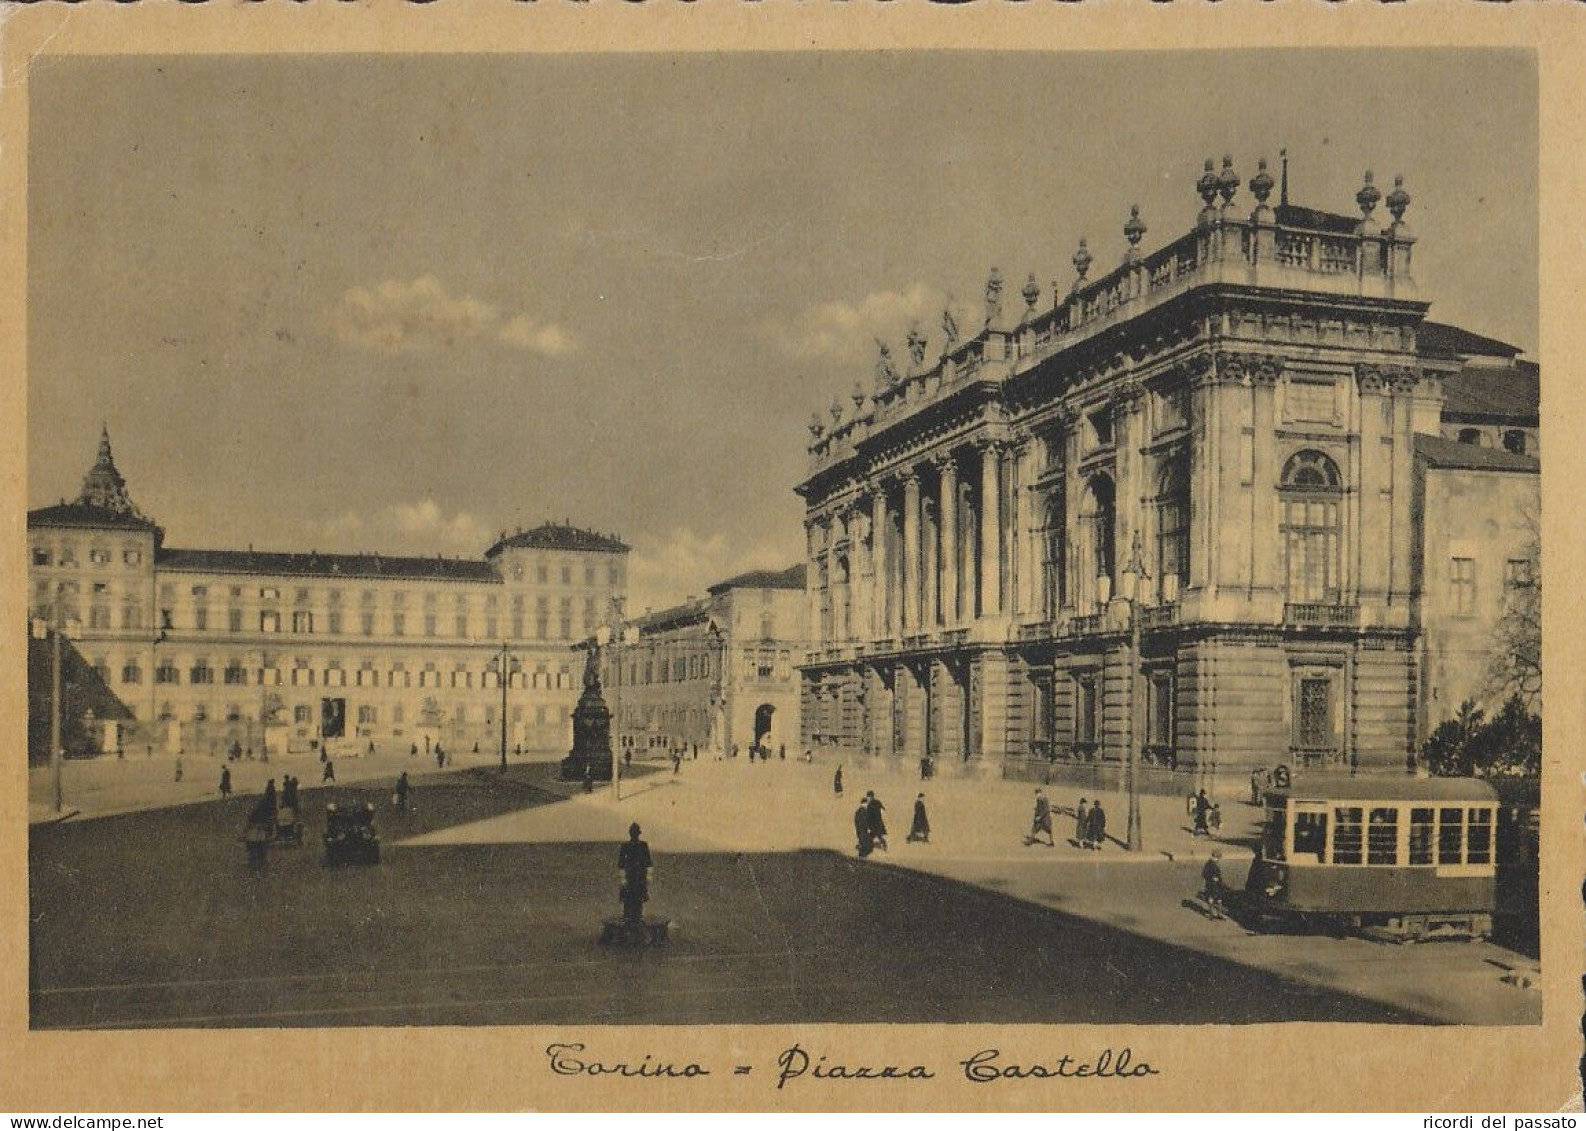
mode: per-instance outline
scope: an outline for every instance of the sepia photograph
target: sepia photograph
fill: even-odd
[[[1327,1038],[1445,1028],[1534,1032],[1543,1024],[1542,377],[1542,137],[1538,52],[1512,46],[1097,50],[62,53],[27,75],[25,421],[27,1030],[537,1029],[522,1054],[536,1074],[615,1072],[585,1033],[673,1027],[646,1065],[697,1061],[675,1038],[715,1026],[776,1027],[783,1081],[877,1060],[815,1047],[808,1026],[1235,1026],[1328,1022]],[[1158,1075],[1140,1040],[1073,1043],[1078,1076]],[[954,1072],[972,1081],[1015,1058],[982,1040]]]

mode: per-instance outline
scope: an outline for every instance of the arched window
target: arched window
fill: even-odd
[[[1337,465],[1322,452],[1307,450],[1296,453],[1284,466],[1280,490],[1280,535],[1284,550],[1288,600],[1292,602],[1331,603],[1339,600],[1340,516],[1342,484]]]
[[[1098,474],[1087,483],[1081,518],[1087,527],[1092,553],[1091,559],[1098,585],[1097,597],[1102,598],[1100,579],[1106,578],[1105,594],[1111,596],[1115,574],[1115,532],[1116,522],[1115,487],[1111,478],[1104,474]]]
[[[1042,607],[1049,616],[1055,614],[1067,599],[1065,563],[1066,545],[1066,516],[1063,496],[1060,491],[1052,494],[1045,507],[1045,527],[1043,541],[1042,581],[1043,602]]]
[[[1511,429],[1504,432],[1502,438],[1502,443],[1505,450],[1515,454],[1527,454],[1527,437],[1524,431],[1517,429]]]
[[[1187,461],[1181,457],[1170,461],[1160,471],[1156,504],[1157,548],[1156,571],[1164,600],[1189,582],[1190,485]]]

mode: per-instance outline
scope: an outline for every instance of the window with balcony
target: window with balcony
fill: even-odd
[[[1336,464],[1325,453],[1301,450],[1286,462],[1280,485],[1280,541],[1283,551],[1288,601],[1296,603],[1336,603],[1340,596],[1339,566],[1341,539],[1340,517],[1343,488]]]

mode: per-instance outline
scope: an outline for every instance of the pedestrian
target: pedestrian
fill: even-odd
[[[675,776],[679,774],[682,760],[682,754],[681,750],[674,750],[672,753],[673,775]]]
[[[1259,768],[1254,768],[1250,774],[1250,805],[1260,806],[1262,802],[1263,771]]]
[[[1043,790],[1036,788],[1031,830],[1025,842],[1027,846],[1035,845],[1043,834],[1049,846],[1055,847],[1050,804]]]
[[[263,813],[267,825],[273,838],[278,811],[278,799],[275,779],[268,779],[265,790],[260,803],[260,808]]]
[[[593,785],[592,766],[587,762],[584,769],[583,784],[583,791],[587,794],[593,794]]]
[[[322,775],[322,783],[335,781],[334,762],[327,757],[324,761]]]
[[[1194,800],[1194,819],[1193,836],[1207,836],[1209,831],[1207,817],[1210,806],[1205,790],[1201,789],[1197,793]]]
[[[840,763],[834,771],[833,784],[834,794],[840,797],[843,793],[843,768]]]
[[[438,769],[444,768],[445,756],[443,751],[439,744],[434,745],[434,753],[436,760]]]
[[[478,742],[476,741],[474,745],[473,752],[477,756],[480,752],[480,747]]]
[[[643,906],[647,901],[653,866],[653,860],[648,846],[641,838],[642,828],[634,822],[629,828],[629,840],[619,848],[618,863],[621,884],[619,893],[625,924],[631,928],[641,927],[643,921]]]
[[[632,753],[631,749],[626,749],[623,754],[624,766],[626,768],[631,768],[632,760]]]
[[[279,807],[283,811],[290,809],[295,813],[299,806],[298,797],[299,783],[297,778],[292,775],[285,775],[283,781]]]
[[[1224,907],[1226,900],[1226,891],[1220,866],[1221,851],[1213,851],[1202,870],[1202,886],[1201,898],[1212,908],[1219,911]]]
[[[232,784],[231,773],[229,767],[223,767],[219,785],[219,793],[224,798],[229,798],[232,792]]]
[[[367,755],[372,758],[376,753],[376,747],[374,741],[372,740],[368,744]]]
[[[183,762],[179,756],[175,762],[174,775],[175,782],[180,783],[183,779]]]
[[[692,760],[697,760],[699,755],[699,746],[697,742],[692,745]]]
[[[916,842],[929,843],[930,826],[923,793],[919,793],[914,804],[913,818],[910,832],[907,838],[907,842]]]
[[[866,804],[871,835],[875,843],[884,851],[888,851],[887,832],[883,814],[884,805],[873,791],[867,791],[866,798]]]
[[[805,764],[813,764],[813,756],[811,748],[806,748],[803,754],[803,760]]]
[[[416,758],[418,754],[418,747],[416,742],[411,744],[410,749],[410,758]]]
[[[274,813],[273,809],[266,816],[265,803],[262,798],[250,813],[245,828],[244,839],[249,867],[255,871],[262,871],[267,864],[269,844],[274,834]]]
[[[393,801],[397,809],[404,811],[408,808],[409,786],[408,772],[403,771],[397,779]]]
[[[1088,847],[1099,852],[1106,841],[1106,814],[1099,797],[1092,808],[1090,814],[1088,832]]]
[[[861,858],[866,858],[870,856],[873,850],[873,836],[871,828],[869,810],[867,801],[862,799],[854,814],[854,822],[857,854]]]
[[[786,755],[786,749],[785,744],[779,745],[778,756],[780,761],[785,761]]]
[[[1077,847],[1088,848],[1090,806],[1088,800],[1081,796],[1076,811],[1074,843]]]

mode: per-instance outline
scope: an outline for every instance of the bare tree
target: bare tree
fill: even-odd
[[[1540,522],[1534,513],[1528,512],[1524,519],[1530,533],[1518,559],[1510,567],[1510,575],[1506,578],[1505,607],[1494,630],[1493,649],[1487,676],[1488,690],[1495,702],[1517,698],[1530,713],[1539,713],[1541,708],[1542,676],[1541,660],[1542,604]]]

